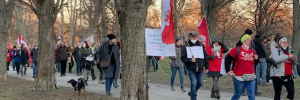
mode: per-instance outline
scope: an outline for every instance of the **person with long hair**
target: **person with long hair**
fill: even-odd
[[[69,53],[68,62],[69,67],[68,70],[69,68],[69,73],[72,73],[72,69],[74,65],[74,56],[72,55],[73,49],[72,45],[71,47],[70,45],[68,48],[68,55]]]
[[[270,75],[272,79],[275,92],[274,100],[281,100],[281,94],[283,84],[285,86],[288,93],[287,98],[286,100],[293,100],[295,91],[293,78],[297,77],[297,73],[294,67],[293,67],[296,62],[296,56],[289,51],[288,41],[286,37],[282,36],[278,38],[276,42],[278,45],[274,48],[272,50],[271,56],[275,63],[277,63],[277,65],[272,67],[271,66]]]
[[[20,69],[21,73],[21,77],[26,76],[27,66],[26,66],[29,61],[29,55],[24,45],[22,43],[21,47],[20,56],[20,62],[21,68]]]
[[[88,60],[90,57],[93,57],[93,55],[92,51],[87,42],[88,41],[84,41],[83,45],[82,46],[82,47],[79,52],[79,56],[81,59],[82,72],[84,73],[83,76],[84,74],[84,79],[85,85],[88,85],[87,82],[91,67],[91,66],[93,62]]]
[[[255,91],[256,77],[254,68],[255,62],[258,58],[258,56],[253,48],[249,47],[251,46],[251,36],[246,34],[241,39],[242,46],[239,46],[232,49],[226,57],[225,60],[225,69],[229,76],[233,77],[234,88],[235,90],[234,95],[233,95],[231,100],[239,100],[241,96],[245,89],[247,90],[248,98],[250,100],[255,100]],[[231,64],[233,65],[231,68]],[[231,63],[234,62],[233,64]]]

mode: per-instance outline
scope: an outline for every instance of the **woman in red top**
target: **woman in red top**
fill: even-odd
[[[7,71],[9,71],[9,66],[12,58],[12,54],[8,48],[7,51]]]
[[[220,73],[221,68],[222,60],[223,59],[222,54],[228,52],[228,50],[227,46],[222,43],[221,39],[217,37],[217,39],[216,37],[212,43],[212,46],[209,46],[206,51],[207,51],[209,60],[209,64],[210,64],[208,75],[212,77],[213,81],[213,84],[211,92],[211,98],[215,98],[220,99],[219,89],[218,87],[218,83],[219,77],[223,76]]]
[[[255,62],[258,58],[258,57],[255,50],[254,49],[250,47],[251,43],[251,36],[246,34],[247,35],[242,36],[241,41],[243,43],[242,46],[236,47],[232,49],[226,57],[225,60],[225,68],[229,76],[232,76],[234,84],[235,92],[231,100],[239,100],[240,97],[242,93],[246,88],[248,95],[248,100],[255,100],[255,89],[256,77],[254,68]],[[234,62],[233,65],[232,69],[231,67],[231,64],[232,60]]]
[[[289,50],[287,39],[286,37],[281,37],[275,42],[278,44],[279,44],[276,48],[272,49],[271,54],[272,58],[277,65],[278,66],[273,66],[270,71],[270,75],[272,79],[275,92],[275,95],[274,100],[280,100],[281,98],[281,92],[283,84],[285,86],[288,93],[287,98],[287,100],[293,100],[294,98],[294,83],[293,78],[296,77],[297,77],[297,73],[293,67],[293,66],[295,63],[296,56],[295,55],[290,53]]]

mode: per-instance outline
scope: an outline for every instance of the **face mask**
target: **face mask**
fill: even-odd
[[[35,47],[35,49],[38,49],[38,47]]]
[[[20,48],[17,48],[18,51]]]
[[[244,48],[245,46],[248,50],[250,47],[244,44]]]
[[[83,46],[78,46],[80,48]]]
[[[285,51],[288,47],[287,45],[286,47],[281,45],[280,45]]]
[[[86,45],[83,45],[83,47],[86,47]]]
[[[198,40],[191,40],[191,41],[194,45],[197,41]]]

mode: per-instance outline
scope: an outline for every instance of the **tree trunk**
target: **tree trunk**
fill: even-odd
[[[37,71],[37,75],[35,79],[35,84],[34,88],[38,90],[50,90],[55,88],[55,74],[54,55],[54,45],[56,44],[55,41],[54,29],[53,27],[55,20],[54,21],[55,18],[53,14],[54,1],[50,0],[47,0],[43,1],[39,1],[36,6],[37,6],[38,11],[39,25],[38,39],[39,38],[38,44],[39,50],[38,52],[39,58],[43,58],[41,59],[39,59],[38,64]]]
[[[74,33],[74,11],[72,10],[74,10],[73,6],[74,8],[73,4],[73,0],[70,1],[70,7],[71,11],[70,14],[71,12],[70,19],[70,37],[69,44],[72,45],[72,40]],[[76,6],[76,5],[75,4],[75,6]]]
[[[10,26],[13,12],[15,4],[15,0],[1,0],[0,3],[0,44],[3,44],[0,47],[0,65],[2,65],[2,68],[0,68],[0,81],[2,81],[6,79],[7,73],[7,67],[6,69],[7,61],[7,48],[5,44],[7,43],[8,30]]]
[[[120,13],[120,24],[122,35],[122,63],[123,69],[122,74],[123,72],[122,79],[123,77],[122,83],[121,100],[149,100],[148,93],[147,81],[146,74],[146,54],[144,49],[145,47],[145,25],[148,7],[149,7],[151,0],[122,0],[121,3],[122,7]],[[132,59],[133,55],[136,59]]]
[[[117,40],[120,41],[121,39],[121,34],[120,29],[119,16],[118,11],[119,13],[120,7],[119,0],[114,0],[115,7],[116,11],[116,15],[115,18],[116,16],[115,23],[116,28]]]
[[[61,38],[63,42],[64,39],[64,29],[65,25],[64,20],[64,10],[61,10],[61,23],[62,21],[61,26],[61,33],[62,37]],[[63,9],[63,8],[62,7],[62,9]]]
[[[20,31],[21,36],[23,36],[26,41],[27,39],[25,28],[25,25],[23,17],[23,9],[22,5],[18,2],[15,4],[18,6],[16,6],[18,23]]]
[[[299,10],[300,12],[299,5],[299,0],[293,0],[293,41],[292,46],[294,50],[296,55],[298,55],[299,52],[298,52],[300,48],[300,43],[299,45],[300,41],[300,22],[299,17],[300,19],[299,13],[300,15]]]
[[[107,17],[106,13],[107,15],[105,5],[106,0],[102,0],[100,1],[101,3],[101,7],[104,7],[102,8],[101,8],[101,12],[102,16],[101,20],[102,26],[102,32],[103,30],[102,35],[101,41],[103,44],[105,40],[106,42],[106,36],[108,33]]]
[[[177,5],[177,0],[174,0],[174,4],[173,2],[174,7],[173,7],[175,14],[173,14],[174,20],[174,28],[175,32],[174,30],[175,37],[174,37],[176,41],[178,33],[177,29],[178,31],[178,18],[177,14],[178,16]]]

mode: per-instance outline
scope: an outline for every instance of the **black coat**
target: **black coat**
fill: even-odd
[[[196,71],[196,69],[198,64],[198,71],[203,71],[204,68],[208,70],[209,68],[209,62],[208,55],[205,49],[205,46],[198,41],[194,44],[189,40],[187,43],[189,43],[190,48],[191,47],[196,46],[202,46],[203,48],[204,59],[198,58],[196,58],[196,62],[192,62],[192,58],[188,58],[187,55],[186,47],[188,46],[182,47],[181,52],[181,59],[182,61],[185,65],[187,69],[194,71]]]
[[[21,65],[24,65],[28,63],[29,59],[29,57],[28,53],[26,49],[21,49],[20,62]]]
[[[254,45],[255,49],[256,53],[257,51],[258,58],[264,58],[268,57],[268,53],[266,52],[268,52],[266,47],[263,41],[259,38],[255,38],[253,41],[255,46]]]
[[[74,57],[76,61],[81,60],[79,53],[80,48],[76,47],[73,51],[72,54]]]
[[[36,48],[32,49],[30,56],[31,56],[33,62],[37,62],[38,60],[38,49],[34,49]]]

